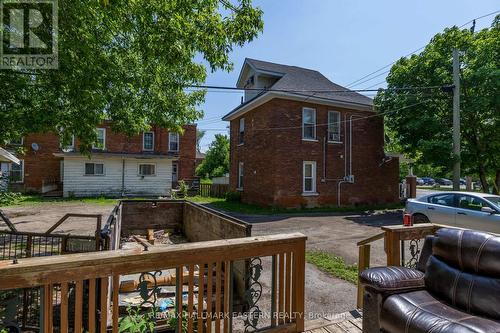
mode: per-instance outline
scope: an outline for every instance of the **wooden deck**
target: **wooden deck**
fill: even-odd
[[[348,312],[337,315],[333,318],[323,318],[315,320],[310,321],[306,321],[305,326],[305,333],[342,333],[346,332],[353,333],[362,333],[362,313],[358,310],[355,310]]]

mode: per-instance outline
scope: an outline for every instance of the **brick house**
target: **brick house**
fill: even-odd
[[[18,156],[21,161],[19,166],[0,163],[0,170],[9,171],[11,188],[16,191],[69,196],[89,196],[106,195],[113,196],[152,195],[157,196],[170,194],[171,189],[177,185],[179,179],[193,179],[196,159],[196,125],[185,125],[183,134],[169,132],[165,129],[153,126],[151,131],[130,137],[124,134],[113,132],[109,122],[97,127],[99,143],[93,150],[90,157],[81,154],[78,150],[78,140],[74,140],[69,147],[61,147],[58,135],[51,133],[37,133],[31,134],[17,142],[11,142],[8,146],[12,152],[22,147],[25,153]]]
[[[243,103],[222,118],[230,123],[230,188],[241,192],[242,201],[266,206],[303,207],[392,203],[399,201],[399,161],[386,155],[384,151],[384,136],[383,119],[375,115],[371,99],[358,93],[350,91],[330,81],[319,72],[294,66],[283,65],[251,59],[245,59],[236,87],[247,88]]]

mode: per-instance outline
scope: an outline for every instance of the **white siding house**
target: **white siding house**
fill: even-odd
[[[99,156],[93,155],[91,159],[84,156],[64,156],[63,169],[63,193],[64,197],[73,196],[79,197],[88,196],[165,196],[171,194],[172,182],[172,158],[156,157],[152,156],[145,158],[117,156]]]

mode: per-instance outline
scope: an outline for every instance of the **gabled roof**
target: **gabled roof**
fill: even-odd
[[[8,151],[0,147],[0,161],[5,162],[10,162],[15,164],[18,165],[20,164],[20,160],[15,156]]]
[[[310,101],[317,100],[329,101],[333,104],[338,103],[344,106],[359,106],[364,109],[372,107],[373,103],[372,99],[356,92],[350,90],[331,81],[318,71],[295,66],[284,65],[255,59],[246,58],[238,79],[237,86],[242,87],[243,74],[248,67],[252,68],[258,73],[276,77],[279,80],[270,87],[270,91],[264,91],[245,103],[239,106],[222,118],[227,120],[243,107],[262,97],[263,94],[270,93],[278,93],[297,97],[301,97]],[[321,92],[310,92],[312,90]]]

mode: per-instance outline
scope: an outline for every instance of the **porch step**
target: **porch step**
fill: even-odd
[[[53,190],[55,191],[50,191],[43,194],[42,193],[42,197],[47,198],[55,198],[62,197],[63,195],[63,191],[61,190]]]
[[[303,332],[310,333],[355,333],[362,333],[362,314],[360,310],[351,311],[335,315],[332,317],[319,318],[314,320],[306,321],[305,326],[305,331]]]

